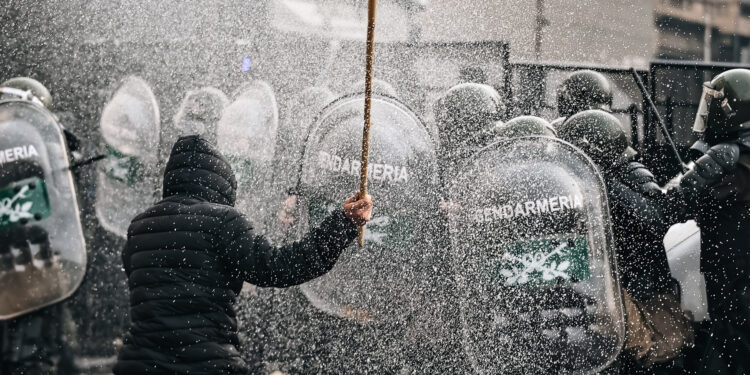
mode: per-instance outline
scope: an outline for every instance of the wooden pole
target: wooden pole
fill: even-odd
[[[362,144],[360,180],[360,197],[363,198],[367,195],[367,174],[369,158],[369,144],[371,121],[372,82],[373,76],[374,42],[374,37],[377,0],[368,0],[368,22],[367,35],[366,58],[365,95],[364,122]],[[360,226],[359,232],[358,242],[360,246],[364,246],[364,226]]]

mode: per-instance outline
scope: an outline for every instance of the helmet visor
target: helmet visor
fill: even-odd
[[[724,96],[723,92],[715,90],[709,86],[709,82],[703,84],[703,90],[695,120],[693,127],[693,132],[704,134],[707,129],[707,120],[711,106],[715,100],[721,100]]]

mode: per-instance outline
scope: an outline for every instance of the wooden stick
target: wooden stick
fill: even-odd
[[[367,174],[369,158],[369,144],[371,121],[371,111],[372,89],[374,51],[374,37],[377,0],[368,0],[368,22],[367,35],[366,58],[365,94],[364,123],[362,145],[360,181],[360,198],[364,198],[367,194]],[[364,246],[364,226],[360,226],[359,232],[358,242],[360,246]]]

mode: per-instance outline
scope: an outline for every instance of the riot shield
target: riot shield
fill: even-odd
[[[271,189],[277,214],[269,216],[268,227],[265,233],[267,239],[273,244],[280,244],[293,237],[296,205],[296,196],[290,194],[297,186],[300,170],[299,165],[308,131],[318,113],[337,98],[329,89],[321,87],[309,87],[298,94],[287,107],[280,120],[275,153],[273,161],[273,175]]]
[[[107,157],[97,166],[96,215],[101,225],[108,231],[122,237],[126,236],[129,223],[136,215],[149,207],[156,199],[155,193],[158,189],[158,151],[160,143],[160,120],[158,103],[149,85],[140,78],[132,76],[125,79],[105,106],[102,113],[100,122],[101,140],[100,150]]]
[[[482,150],[461,167],[448,188],[451,205],[449,223],[454,267],[457,280],[464,348],[476,372],[480,374],[515,373],[584,373],[598,371],[613,362],[624,341],[624,323],[621,293],[613,253],[613,242],[605,185],[594,165],[582,152],[565,142],[545,137],[523,137],[498,142]]]
[[[173,145],[179,137],[191,135],[200,135],[214,145],[217,141],[217,126],[222,117],[224,108],[228,105],[228,97],[220,90],[213,87],[204,87],[197,90],[189,90],[185,95],[177,111],[169,128],[164,137],[167,145]]]
[[[62,129],[52,115],[41,107],[26,101],[14,100],[0,101],[0,202],[0,320],[9,319],[60,301],[71,295],[80,285],[86,270],[86,251],[79,214],[78,202],[72,175],[69,169],[68,152]]]
[[[275,179],[283,180],[287,189],[295,186],[298,178],[297,174],[299,169],[296,163],[300,159],[305,138],[308,133],[308,127],[312,125],[313,121],[318,113],[337,98],[329,89],[321,87],[311,87],[302,91],[295,99],[286,112],[284,120],[281,125],[277,144],[276,167]]]
[[[270,182],[273,176],[272,163],[274,155],[278,128],[278,109],[273,89],[264,81],[254,81],[242,87],[239,91],[234,102],[225,108],[217,127],[217,147],[228,159],[235,173],[238,185],[236,207],[254,222],[256,232],[264,233],[264,225],[272,198]]]
[[[431,215],[437,215],[439,205],[437,163],[434,144],[423,123],[406,107],[394,99],[374,95],[372,103],[372,122],[370,146],[369,192],[377,206],[365,230],[365,245],[362,249],[354,241],[341,255],[336,265],[328,274],[303,285],[302,290],[314,306],[332,315],[364,321],[400,321],[424,301],[418,293],[427,293],[428,287],[423,287],[434,273],[433,250],[421,237],[430,232],[425,226]],[[343,201],[358,189],[364,100],[362,94],[342,97],[325,108],[311,127],[303,156],[299,190],[300,221],[308,225],[300,225],[300,236],[319,224],[332,211],[341,209]]]

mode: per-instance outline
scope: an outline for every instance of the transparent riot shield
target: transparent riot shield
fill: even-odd
[[[624,323],[621,293],[616,269],[605,185],[593,163],[577,149],[563,141],[542,137],[522,137],[493,144],[465,162],[448,188],[451,205],[449,220],[453,262],[457,280],[464,348],[476,372],[480,374],[516,373],[583,373],[596,372],[611,363],[618,354],[624,339]]]
[[[27,101],[7,100],[0,102],[0,191],[0,320],[12,318],[65,299],[79,287],[86,270],[86,251],[79,214],[78,202],[72,175],[69,169],[68,153],[62,130],[54,117],[42,107]]]
[[[244,86],[239,90],[235,100],[225,108],[217,127],[217,147],[228,159],[236,175],[238,186],[236,207],[253,221],[257,232],[263,233],[273,195],[271,191],[271,180],[273,176],[272,163],[274,155],[278,128],[278,107],[272,87],[263,81],[254,81]]]
[[[214,87],[204,87],[197,90],[189,90],[185,95],[181,102],[179,107],[173,118],[173,120],[163,137],[170,150],[172,146],[180,136],[199,135],[211,143],[216,145],[217,139],[217,126],[222,117],[224,109],[228,104],[228,99],[222,91]]]
[[[296,188],[299,178],[299,165],[308,131],[318,113],[337,98],[329,89],[320,87],[310,87],[300,92],[291,102],[281,116],[273,164],[273,174],[271,191],[275,196],[272,207],[278,213],[269,216],[268,226],[265,234],[267,239],[274,244],[280,244],[293,237],[295,228],[293,228],[296,204],[296,197],[288,194]]]
[[[439,205],[437,164],[434,145],[423,123],[407,108],[394,99],[375,96],[372,103],[372,123],[370,145],[369,192],[377,204],[371,221],[366,225],[364,247],[360,248],[355,241],[341,255],[336,265],[328,274],[303,285],[302,290],[314,306],[333,315],[364,321],[390,321],[403,319],[424,300],[418,293],[427,293],[428,289],[422,287],[430,278],[424,276],[434,271],[430,256],[433,251],[422,239],[428,230],[424,227],[430,216],[437,214]],[[301,226],[300,236],[321,223],[328,214],[342,208],[343,201],[358,189],[364,100],[362,94],[341,98],[324,109],[311,127],[302,162],[299,204],[301,208],[301,222],[308,224]]]
[[[127,228],[134,217],[155,202],[159,179],[158,154],[160,131],[160,120],[158,103],[149,85],[138,77],[130,76],[125,79],[105,106],[102,113],[100,125],[101,137],[101,150],[107,157],[98,164],[95,211],[100,224],[108,231],[122,237],[127,236]]]

